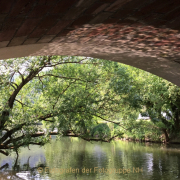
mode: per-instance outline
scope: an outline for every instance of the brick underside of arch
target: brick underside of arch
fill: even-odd
[[[22,0],[12,1],[0,1],[0,59],[37,55],[71,55],[88,56],[120,62],[140,68],[162,77],[180,86],[180,6],[180,1],[152,0],[143,1],[137,0],[71,0],[73,1],[57,0],[48,1],[42,0]]]

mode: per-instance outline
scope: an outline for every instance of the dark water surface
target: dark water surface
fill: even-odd
[[[21,148],[20,156],[15,166],[14,166],[16,158],[15,154],[13,154],[9,157],[5,157],[4,155],[0,155],[0,179],[26,179],[26,180],[30,179],[39,180],[43,179],[50,180],[76,180],[74,179],[83,180],[117,180],[180,180],[180,145],[167,146],[162,144],[147,144],[118,141],[114,141],[110,143],[105,143],[95,142],[91,143],[77,138],[66,138],[62,138],[59,142],[52,138],[52,142],[44,147],[30,146],[30,151],[26,148]]]

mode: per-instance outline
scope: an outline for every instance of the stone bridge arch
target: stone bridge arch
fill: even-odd
[[[180,86],[180,1],[176,0],[172,1],[166,0],[148,0],[144,1],[140,0],[50,0],[52,1],[44,0],[2,0],[0,3],[0,59],[37,55],[70,55],[87,56],[116,61],[136,67],[145,70],[162,77]]]

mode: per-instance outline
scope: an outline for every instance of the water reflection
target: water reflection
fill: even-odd
[[[77,138],[63,138],[59,141],[54,140],[53,138],[51,143],[46,145],[45,148],[40,148],[32,145],[29,150],[22,147],[19,159],[17,161],[14,153],[11,157],[6,157],[0,154],[0,175],[1,179],[47,179],[51,180],[68,179],[77,179],[81,180],[88,179],[108,179],[123,179],[127,180],[129,179],[134,180],[141,179],[152,180],[150,179],[159,180],[180,179],[180,146],[176,145],[172,146],[168,146],[157,144],[142,144],[130,142],[115,141],[110,143],[104,143],[96,142],[90,143]]]

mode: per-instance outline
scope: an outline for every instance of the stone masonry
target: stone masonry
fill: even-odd
[[[126,63],[146,70],[170,80],[176,84],[180,85],[180,70],[178,70],[180,63],[180,0],[0,0],[0,58],[20,56],[24,54],[19,51],[19,55],[8,54],[8,52],[15,52],[17,47],[28,50],[28,47],[35,46],[33,47],[49,44],[48,48],[53,45],[56,50],[67,45],[81,47],[86,46],[89,50],[80,51],[75,47],[72,53],[67,48],[62,51],[69,55],[88,55]],[[173,67],[177,65],[176,73],[168,72],[170,74],[174,74],[171,78],[167,78],[167,74],[165,75],[159,74],[153,70],[148,70],[148,67],[141,67],[135,64],[118,60],[118,52],[127,52],[138,54],[138,58],[142,56],[164,60],[162,62],[174,62]],[[41,55],[53,52],[53,47],[45,51],[38,51]],[[96,47],[100,49],[97,52],[91,47]],[[159,66],[166,67],[159,61]],[[176,82],[170,79],[177,77]],[[113,57],[116,53],[117,59]],[[6,53],[6,56],[1,54]],[[84,52],[88,51],[92,53]]]

